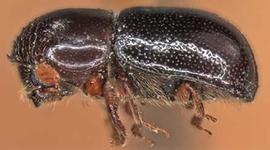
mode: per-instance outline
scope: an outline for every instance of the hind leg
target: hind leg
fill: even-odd
[[[196,113],[191,120],[191,124],[197,128],[197,129],[202,130],[206,132],[211,135],[212,134],[211,131],[210,131],[206,129],[201,126],[203,119],[205,118],[213,122],[216,122],[217,120],[216,118],[210,115],[205,113],[205,110],[202,101],[202,99],[198,94],[188,83],[181,84],[177,91],[176,96],[181,103],[183,103],[186,107],[191,108],[195,108]]]

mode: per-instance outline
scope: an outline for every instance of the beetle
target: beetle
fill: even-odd
[[[126,140],[126,130],[119,117],[118,112],[119,104],[124,101],[126,112],[134,119],[134,124],[131,129],[133,135],[144,139],[152,144],[154,143],[140,132],[143,126],[151,131],[169,136],[168,132],[145,121],[142,116],[138,103],[145,103],[170,105],[174,103],[182,104],[188,109],[193,109],[195,113],[190,122],[193,126],[210,134],[212,133],[200,125],[205,118],[216,123],[216,118],[206,113],[202,101],[220,98],[234,98],[239,101],[248,102],[253,101],[258,87],[258,79],[256,63],[251,48],[243,34],[232,24],[216,15],[202,10],[187,8],[159,7],[131,7],[123,10],[117,15],[110,11],[99,9],[64,9],[51,12],[37,18],[24,28],[14,43],[13,49],[9,57],[12,62],[17,64],[18,71],[29,97],[36,107],[49,102],[60,100],[64,97],[75,93],[74,88],[80,88],[86,95],[104,97],[109,117],[114,130],[113,143],[117,145],[124,145]]]

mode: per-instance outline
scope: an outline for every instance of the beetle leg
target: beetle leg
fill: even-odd
[[[38,107],[44,103],[58,101],[56,100],[61,100],[63,96],[61,95],[60,94],[58,90],[57,90],[53,87],[54,88],[48,87],[40,87],[42,88],[35,89],[31,91],[28,95],[29,98],[31,98],[35,106]]]
[[[71,95],[73,90],[73,86],[67,83],[61,82],[60,77],[60,76],[56,70],[48,64],[44,63],[41,63],[34,66],[30,66],[22,64],[18,66],[18,70],[23,83],[26,87],[27,94],[28,98],[32,100],[35,106],[38,107],[45,103],[52,102],[54,102],[62,99],[62,97],[69,95]]]
[[[131,90],[128,86],[128,85],[124,83],[123,85],[129,98],[127,102],[126,103],[126,110],[133,118],[135,123],[132,127],[131,130],[134,136],[141,138],[145,140],[152,145],[154,144],[153,141],[152,141],[141,134],[141,128],[144,127],[148,129],[153,132],[157,133],[162,133],[166,135],[166,137],[169,137],[170,135],[167,131],[161,128],[157,127],[156,126],[145,121],[144,120],[142,116],[142,112],[141,111],[137,106],[133,97],[132,91]]]
[[[41,85],[37,88],[32,90],[29,96],[37,107],[46,102],[53,102],[57,100],[61,100],[63,96],[61,92],[60,83],[60,76],[56,70],[53,67],[46,63],[41,63],[37,65],[36,65],[34,70],[34,74],[35,78],[39,81]]]
[[[176,96],[180,102],[180,104],[182,104],[186,107],[184,108],[190,109],[194,109],[194,102],[193,104],[191,97],[192,99],[191,95],[192,97],[191,93],[187,87],[187,85],[183,85],[183,83],[178,89],[176,95]]]
[[[84,84],[84,89],[83,89],[85,93],[90,95],[93,96],[100,96],[102,91],[102,87],[101,80],[102,80],[100,75],[98,74],[92,74],[89,78],[85,85]]]
[[[132,117],[135,123],[132,125],[131,130],[132,134],[136,137],[138,137],[142,139],[148,143],[152,146],[154,145],[154,142],[150,139],[144,136],[143,135],[141,132],[142,125],[141,125],[139,120],[138,117],[135,112],[134,107],[131,107],[132,104],[130,103],[127,91],[124,86],[125,83],[120,79],[116,83],[117,91],[123,100],[128,100],[125,103],[125,110],[128,115]],[[136,105],[135,108],[137,108]]]
[[[140,119],[139,121],[138,117],[134,111],[135,111],[133,107],[132,109],[130,105],[132,105],[129,101],[125,103],[126,112],[132,117],[135,123],[132,125],[131,130],[131,131],[134,136],[139,138],[142,139],[148,143],[151,147],[154,146],[154,141],[153,141],[147,137],[143,135],[141,130],[143,126],[140,122]]]
[[[118,145],[124,146],[126,139],[126,133],[125,128],[120,119],[119,118],[118,112],[118,108],[120,100],[119,96],[112,85],[110,81],[107,81],[104,86],[104,87],[103,91],[106,102],[107,110],[109,114],[111,121],[113,129],[113,144]]]
[[[179,87],[176,95],[181,102],[184,102],[185,105],[192,106],[193,109],[195,105],[196,114],[192,117],[191,122],[191,124],[200,130],[202,130],[206,132],[211,135],[212,134],[211,131],[210,131],[206,129],[201,126],[203,119],[205,118],[213,122],[216,122],[217,120],[216,118],[210,115],[205,113],[205,110],[202,101],[202,99],[197,93],[188,83],[184,83]],[[191,99],[192,99],[192,103],[191,105],[189,101]]]

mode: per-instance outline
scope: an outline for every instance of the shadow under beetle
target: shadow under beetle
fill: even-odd
[[[125,145],[126,131],[117,113],[120,102],[125,102],[126,111],[134,120],[134,124],[131,129],[133,135],[144,139],[152,144],[151,140],[143,136],[141,132],[142,126],[154,132],[169,135],[166,131],[144,121],[137,103],[165,104],[169,105],[174,101],[196,111],[190,123],[197,128],[211,134],[211,132],[200,125],[204,118],[216,122],[215,118],[205,112],[202,101],[220,98],[233,98],[248,102],[253,101],[258,85],[257,69],[252,51],[247,41],[240,31],[231,24],[216,15],[201,10],[182,8],[150,7],[135,7],[126,9],[115,15],[110,11],[99,9],[65,9],[52,12],[37,18],[24,28],[14,44],[13,50],[9,56],[10,60],[17,64],[19,73],[29,97],[37,108],[44,103],[60,100],[65,96],[72,95],[75,88],[80,88],[86,95],[95,96],[101,96],[105,98],[107,110],[114,130],[113,141],[115,145]]]

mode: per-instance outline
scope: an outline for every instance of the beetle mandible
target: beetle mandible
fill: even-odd
[[[54,11],[37,18],[24,28],[14,43],[14,47],[9,57],[12,62],[16,63],[22,81],[30,98],[36,107],[49,102],[60,100],[66,96],[74,94],[74,88],[80,88],[86,95],[104,97],[108,113],[114,132],[113,140],[115,145],[124,145],[126,140],[126,130],[118,115],[118,109],[120,102],[124,102],[128,113],[134,120],[134,124],[131,129],[134,135],[152,142],[141,133],[141,128],[145,127],[156,133],[162,133],[168,136],[168,132],[145,121],[138,106],[140,102],[146,103],[171,105],[173,103],[183,104],[186,108],[195,110],[195,114],[191,120],[193,126],[210,134],[212,133],[200,125],[204,118],[214,122],[216,118],[206,113],[203,104],[203,100],[212,100],[218,98],[232,98],[246,102],[254,100],[258,85],[258,78],[256,65],[252,51],[247,41],[238,29],[225,20],[214,14],[201,10],[185,8],[157,7],[134,7],[125,9],[115,16],[111,11],[99,9],[66,9]]]

